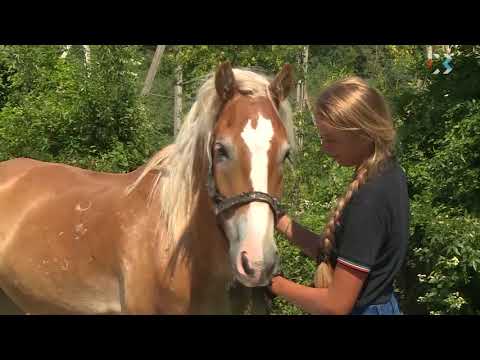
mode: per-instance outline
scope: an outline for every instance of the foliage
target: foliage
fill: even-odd
[[[63,50],[57,46],[11,46],[3,49],[3,58],[9,72],[6,77],[10,84],[4,105],[0,114],[0,154],[2,161],[14,157],[30,157],[42,160],[63,162],[101,170],[125,171],[141,164],[151,150],[149,130],[153,127],[146,119],[144,106],[136,95],[137,68],[140,63],[135,48],[122,46],[91,46],[91,64],[84,64],[83,56],[75,58],[73,53],[63,59],[59,57]],[[108,165],[100,159],[109,159]],[[120,156],[119,149],[125,152]]]
[[[409,258],[403,281],[405,307],[411,307],[413,312],[436,314],[478,314],[480,306],[478,294],[479,278],[477,270],[480,251],[479,233],[480,188],[479,184],[480,166],[478,151],[480,144],[480,108],[478,104],[480,92],[475,84],[480,77],[480,62],[475,47],[460,47],[452,54],[454,61],[454,70],[448,75],[429,76],[422,87],[410,89],[397,98],[400,104],[398,114],[404,124],[401,130],[402,152],[402,162],[408,174],[411,203],[411,233]]]

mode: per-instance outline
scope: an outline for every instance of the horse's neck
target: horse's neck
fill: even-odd
[[[228,256],[228,240],[220,228],[212,208],[210,202],[206,189],[202,189],[199,195],[198,205],[192,220],[191,234],[195,243],[194,250],[196,254],[205,267],[210,267],[218,276],[231,277],[231,268]]]
[[[201,265],[201,268],[212,273],[220,279],[230,276],[231,268],[228,257],[228,242],[223,232],[220,228],[209,197],[207,187],[204,180],[208,175],[208,162],[198,156],[193,165],[197,174],[201,174],[193,184],[199,187],[198,197],[196,199],[197,203],[193,214],[189,228],[189,232],[192,239],[192,255],[194,259],[198,259]]]
[[[155,262],[157,267],[158,279],[160,286],[172,289],[177,303],[186,305],[183,311],[187,313],[203,314],[228,311],[228,294],[227,289],[232,280],[232,273],[228,253],[228,245],[227,240],[217,224],[215,216],[209,202],[208,194],[206,188],[200,191],[197,198],[197,203],[193,210],[193,214],[183,234],[170,245],[163,230],[157,233],[156,258]],[[141,199],[145,202],[151,184],[155,179],[149,176],[145,184],[141,184],[136,190],[140,192]],[[148,215],[150,219],[148,223],[155,224],[166,219],[157,219],[160,211],[151,208]]]
[[[188,229],[187,241],[183,242],[183,250],[188,260],[188,276],[191,290],[189,294],[190,313],[200,314],[204,313],[229,312],[228,287],[232,279],[232,275],[231,268],[228,256],[228,243],[222,232],[217,225],[215,216],[209,206],[207,193],[200,193],[197,206]]]
[[[213,210],[210,205],[207,189],[204,185],[199,192],[193,214],[185,231],[180,238],[174,241],[174,246],[167,245],[162,231],[158,234],[157,253],[158,257],[156,262],[160,276],[159,280],[162,285],[173,286],[179,299],[184,299],[189,304],[191,313],[205,313],[214,312],[225,307],[228,287],[232,279],[231,267],[228,255],[228,242],[218,225]],[[145,179],[135,190],[141,202],[146,202],[152,186],[155,181],[154,173],[148,174]],[[148,213],[150,218],[149,223],[157,225],[159,212],[154,202]]]

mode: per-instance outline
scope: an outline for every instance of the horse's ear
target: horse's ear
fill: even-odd
[[[293,70],[293,66],[290,64],[285,64],[280,72],[276,75],[275,79],[271,82],[270,86],[270,90],[277,105],[285,99],[286,99],[294,85]]]
[[[221,100],[225,102],[229,100],[233,97],[235,89],[235,80],[232,68],[230,62],[227,61],[221,64],[218,68],[215,77],[215,85],[217,93]]]

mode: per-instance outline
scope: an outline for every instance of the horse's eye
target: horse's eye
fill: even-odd
[[[228,152],[223,144],[217,143],[216,143],[214,148],[217,155],[219,157],[222,159],[229,159],[229,156]]]
[[[291,163],[290,150],[288,150],[285,154],[282,162],[286,162],[284,161],[289,160]]]

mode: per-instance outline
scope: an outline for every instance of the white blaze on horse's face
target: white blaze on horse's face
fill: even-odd
[[[274,219],[272,211],[268,204],[261,202],[252,202],[245,206],[245,211],[230,220],[229,227],[235,227],[232,232],[236,235],[237,241],[232,244],[231,255],[238,278],[245,286],[264,286],[268,284],[269,278],[278,265],[278,256],[273,234],[274,230]],[[254,129],[252,119],[248,120],[240,135],[247,147],[250,160],[250,181],[253,191],[268,193],[269,153],[274,132],[272,120],[259,115]]]
[[[253,190],[268,193],[268,165],[269,159],[268,154],[273,136],[273,128],[271,120],[267,119],[261,115],[258,117],[256,129],[252,128],[252,120],[249,119],[241,134],[242,138],[250,151],[251,167],[250,177],[253,188]]]

